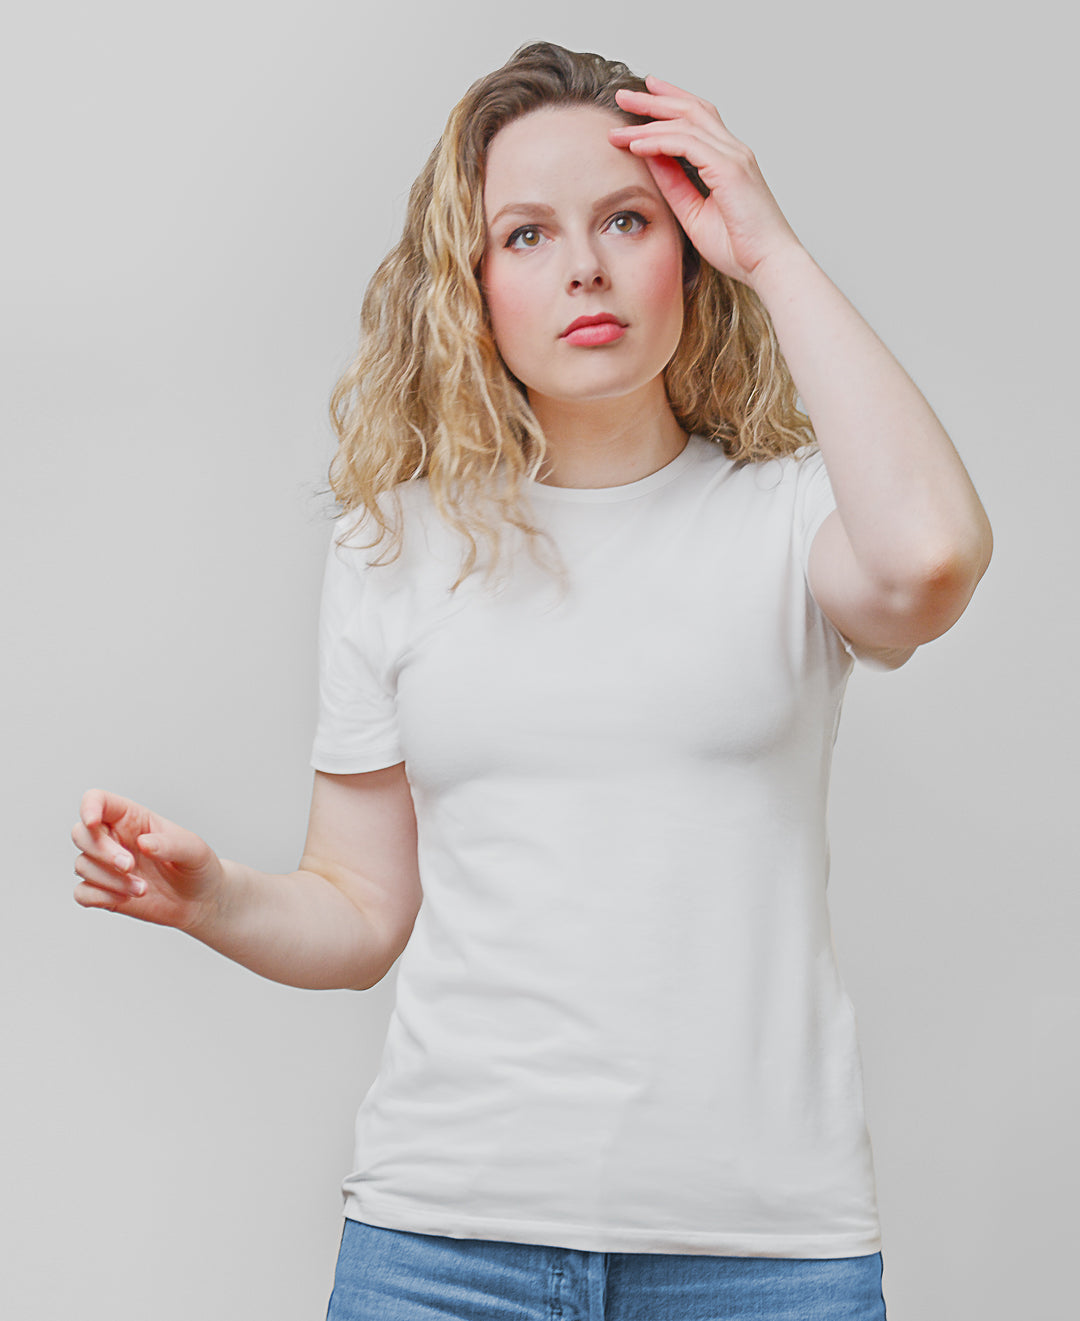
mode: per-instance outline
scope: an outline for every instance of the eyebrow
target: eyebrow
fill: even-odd
[[[592,208],[594,214],[633,200],[646,200],[655,203],[656,197],[645,188],[639,185],[634,185],[614,191],[597,200]],[[555,215],[554,208],[541,203],[515,202],[501,207],[490,223],[492,228],[505,215],[518,213],[541,218],[549,218]]]

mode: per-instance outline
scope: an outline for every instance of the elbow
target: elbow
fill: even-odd
[[[922,559],[915,577],[915,591],[931,599],[948,599],[961,600],[966,604],[989,565],[993,548],[992,534],[989,523],[984,519],[964,538],[936,547]]]
[[[963,597],[965,606],[988,567],[993,554],[993,534],[988,518],[980,505],[967,535],[954,546],[946,560],[946,575]]]
[[[968,604],[991,559],[993,544],[989,523],[984,519],[983,524],[962,541],[935,547],[909,566],[901,581],[892,587],[893,612],[907,645],[920,645],[942,635],[958,621]]]

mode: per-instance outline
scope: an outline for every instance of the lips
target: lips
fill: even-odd
[[[612,344],[618,339],[622,339],[626,326],[618,317],[612,316],[610,312],[600,312],[595,316],[579,316],[576,321],[571,321],[559,338],[568,344],[573,344],[580,348],[592,348],[600,344]]]
[[[608,324],[624,329],[625,324],[611,314],[602,313],[600,314],[579,317],[566,327],[561,337],[565,338],[578,330],[593,326]]]

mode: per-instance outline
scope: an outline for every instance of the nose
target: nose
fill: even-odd
[[[588,290],[593,291],[608,287],[608,275],[599,253],[592,242],[584,238],[568,244],[566,277],[568,289],[572,291]]]

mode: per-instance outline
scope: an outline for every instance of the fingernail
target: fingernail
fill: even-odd
[[[115,859],[115,864],[118,869],[123,870],[128,870],[133,864],[134,859],[130,853],[122,851],[117,853]]]
[[[138,879],[133,882],[133,892],[135,896],[141,896],[145,894],[147,890],[147,884],[144,880]]]

